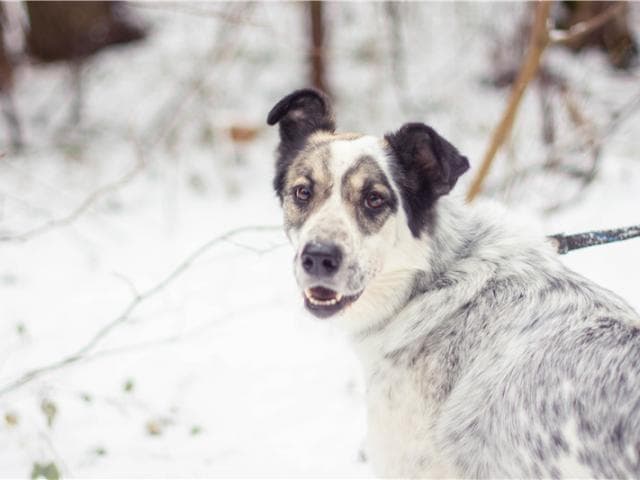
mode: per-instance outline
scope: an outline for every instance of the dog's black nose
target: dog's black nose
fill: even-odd
[[[335,245],[331,244],[317,243],[313,242],[306,245],[301,255],[301,260],[303,268],[308,274],[319,277],[328,277],[333,275],[340,267],[342,256],[340,249]]]

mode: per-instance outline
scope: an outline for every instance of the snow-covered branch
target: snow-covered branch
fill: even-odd
[[[0,235],[0,243],[5,242],[23,242],[61,227],[68,226],[73,223],[99,201],[131,182],[146,166],[147,162],[144,156],[139,154],[135,163],[130,169],[117,179],[104,185],[91,193],[80,203],[66,215],[48,221],[40,225],[16,234]]]
[[[132,313],[144,302],[160,293],[169,285],[186,271],[197,259],[214,246],[231,240],[236,236],[244,233],[257,232],[270,232],[279,231],[283,228],[278,225],[267,225],[265,226],[246,226],[237,228],[215,237],[200,246],[190,254],[165,276],[151,287],[133,297],[131,301],[122,309],[121,313],[101,328],[91,337],[89,341],[72,353],[56,361],[28,371],[19,377],[0,388],[0,396],[16,389],[30,382],[43,375],[60,369],[66,366],[80,362],[111,332],[129,319]],[[276,247],[270,247],[259,251],[263,253],[272,250]]]

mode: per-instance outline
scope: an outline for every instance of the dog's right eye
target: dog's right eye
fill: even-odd
[[[310,199],[311,195],[311,192],[309,188],[305,186],[298,186],[295,190],[295,198],[301,202],[306,202]]]

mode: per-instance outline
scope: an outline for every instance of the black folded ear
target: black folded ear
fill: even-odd
[[[468,159],[460,154],[457,149],[430,127],[421,123],[410,123],[404,125],[396,132],[385,136],[395,158],[397,168],[394,173],[403,197],[403,204],[409,220],[409,226],[414,236],[418,237],[427,224],[431,216],[433,205],[439,197],[449,193],[455,185],[459,177],[470,168]]]
[[[268,114],[267,121],[269,125],[279,124],[280,140],[276,170],[276,176],[274,180],[274,187],[281,199],[286,169],[295,156],[304,146],[306,140],[309,136],[317,131],[327,131],[331,133],[335,131],[335,123],[328,97],[323,93],[314,89],[302,89],[293,92],[279,101]]]
[[[325,94],[315,89],[302,89],[293,92],[282,99],[274,106],[268,115],[267,122],[270,126],[279,123],[281,142],[299,142],[318,130],[323,130],[332,132],[336,129],[329,101]]]

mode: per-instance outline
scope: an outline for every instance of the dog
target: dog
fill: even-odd
[[[295,249],[294,272],[307,310],[317,317],[329,320],[347,333],[361,361],[366,382],[368,432],[366,452],[376,474],[385,477],[507,478],[560,477],[640,477],[640,317],[621,298],[566,268],[547,240],[515,224],[501,211],[484,205],[470,206],[449,193],[470,165],[466,157],[432,128],[422,123],[409,123],[382,138],[350,133],[337,133],[328,96],[314,89],[301,89],[281,99],[268,114],[268,125],[279,125],[280,142],[277,149],[274,188],[283,208],[286,233]]]

